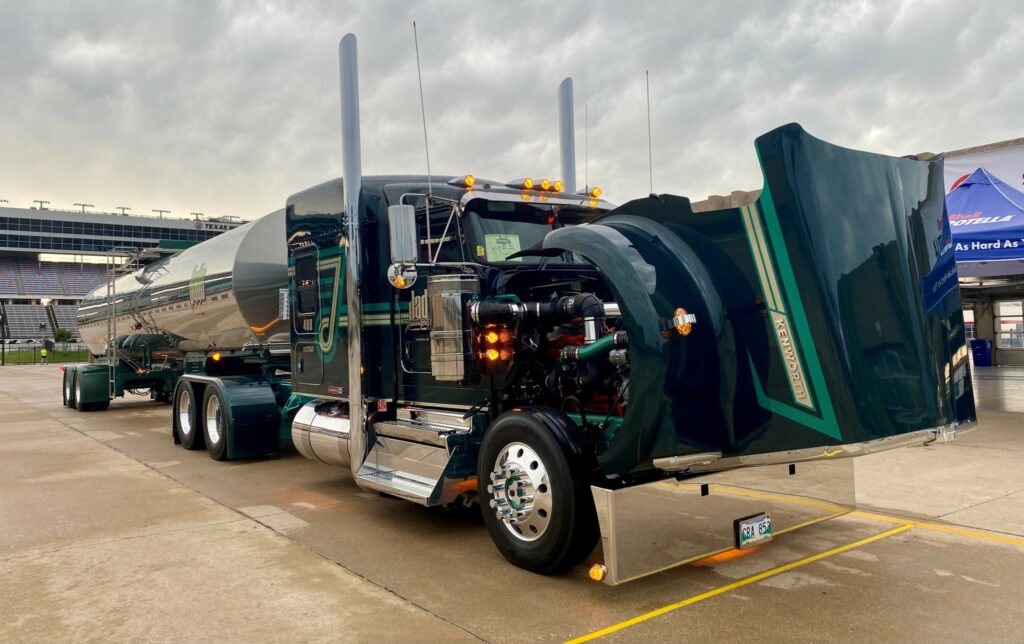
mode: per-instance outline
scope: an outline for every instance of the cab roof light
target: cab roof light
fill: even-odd
[[[447,183],[450,185],[470,190],[472,190],[476,182],[475,176],[471,174],[467,174],[462,176],[452,178]]]
[[[505,183],[508,187],[521,190],[532,190],[535,186],[534,180],[530,177],[524,177],[522,178],[514,179]]]
[[[598,186],[592,186],[594,187],[585,188],[576,192],[576,194],[581,196],[588,197],[595,199],[600,198],[604,191]]]

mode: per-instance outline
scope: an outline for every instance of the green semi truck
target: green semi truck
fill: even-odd
[[[614,207],[593,188],[575,189],[571,130],[563,117],[563,182],[525,177],[500,181],[474,176],[362,175],[355,37],[341,41],[343,177],[296,193],[281,210],[132,273],[89,296],[80,309],[81,335],[101,360],[65,368],[64,401],[77,409],[104,408],[122,392],[145,391],[172,404],[170,432],[182,447],[223,459],[274,453],[291,446],[312,460],[344,468],[357,486],[427,506],[479,503],[488,531],[501,553],[514,564],[542,574],[560,573],[591,557],[590,577],[615,584],[728,548],[751,546],[782,532],[848,511],[855,504],[848,456],[944,438],[975,417],[955,271],[950,265],[940,159],[921,161],[847,150],[813,138],[794,123],[766,133],[754,142],[765,181],[758,193],[739,193],[718,208],[670,195],[653,195]]]

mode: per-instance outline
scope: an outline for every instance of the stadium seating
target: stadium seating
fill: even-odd
[[[25,294],[38,295],[64,295],[64,288],[57,270],[57,265],[49,262],[42,262],[29,258],[13,258],[17,265]]]
[[[8,304],[4,307],[7,313],[10,332],[10,338],[33,339],[40,339],[52,337],[52,332],[44,306],[36,304]]]
[[[106,271],[103,265],[87,264],[40,262],[30,257],[8,257],[0,257],[0,295],[49,296],[83,297],[104,282],[106,278]]]
[[[60,275],[66,287],[67,296],[81,297],[86,295],[105,281],[106,277],[104,267],[99,265],[81,264],[60,264]]]
[[[77,322],[77,307],[74,305],[54,305],[53,308],[59,327],[71,332],[73,337],[78,337]]]
[[[17,264],[7,258],[0,258],[0,294],[17,294],[21,292],[21,288],[17,278]]]

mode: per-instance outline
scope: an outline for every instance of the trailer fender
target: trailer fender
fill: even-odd
[[[91,407],[95,405],[100,406],[110,401],[109,388],[109,369],[107,365],[97,364],[93,365],[79,365],[74,371],[80,380],[80,385],[77,390],[78,397],[76,401],[80,406]]]
[[[226,408],[224,419],[227,442],[226,458],[233,459],[264,456],[281,452],[280,427],[281,413],[273,389],[268,381],[257,375],[245,375],[214,377],[189,374],[182,378],[192,384],[197,400],[203,400],[207,386],[215,388]]]

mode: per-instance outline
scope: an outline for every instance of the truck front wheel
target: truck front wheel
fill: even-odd
[[[583,560],[594,549],[599,534],[595,510],[587,481],[589,459],[578,429],[568,418],[554,410],[543,408],[525,408],[507,412],[498,417],[487,430],[481,445],[478,467],[478,483],[484,520],[491,537],[501,553],[515,565],[540,574],[555,574],[564,572]]]

